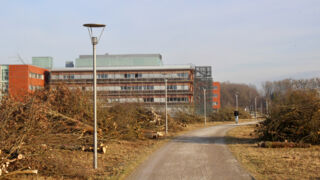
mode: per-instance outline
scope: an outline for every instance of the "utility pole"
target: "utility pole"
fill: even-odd
[[[268,102],[267,98],[265,102],[266,104],[266,114],[268,115],[269,114],[268,109]]]
[[[254,110],[255,120],[257,120],[257,110],[256,112],[257,106],[257,100],[256,102],[257,98],[256,96],[255,98],[255,105]]]
[[[236,100],[236,111],[238,111],[238,94],[235,94]]]
[[[167,112],[167,79],[165,79],[165,133],[168,134],[168,127]]]
[[[206,126],[206,90],[207,89],[203,88],[204,94],[204,118],[205,122],[204,122]]]
[[[236,101],[236,111],[234,112],[236,124],[238,124],[239,118],[238,104],[238,93],[235,93]]]

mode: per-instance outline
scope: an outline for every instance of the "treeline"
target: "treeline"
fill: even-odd
[[[298,80],[288,79],[277,81],[270,82],[270,81],[265,82],[262,86],[264,92],[264,96],[268,99],[274,101],[278,99],[282,99],[280,98],[289,91],[298,90],[308,90],[312,89],[316,90],[317,88],[319,91],[320,87],[320,78],[312,78],[310,79],[302,79]]]
[[[238,94],[238,106],[243,109],[245,108],[249,109],[253,109],[255,97],[257,97],[259,101],[258,104],[260,101],[260,96],[258,92],[258,91],[254,85],[240,84],[234,83],[225,82],[221,83],[221,104],[222,108],[231,107],[235,107],[236,105],[236,100],[235,95]]]

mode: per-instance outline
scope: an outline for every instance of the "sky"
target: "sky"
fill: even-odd
[[[320,77],[320,0],[314,0],[27,0],[0,0],[0,64],[19,64],[18,53],[27,63],[31,63],[31,56],[53,56],[55,67],[63,67],[66,61],[74,60],[81,54],[92,54],[92,48],[87,29],[81,26],[86,23],[103,23],[107,26],[97,48],[97,54],[161,53],[164,64],[182,64],[207,65],[212,66],[214,81],[228,81],[238,83],[256,84],[264,81],[287,77],[291,75],[312,72]]]

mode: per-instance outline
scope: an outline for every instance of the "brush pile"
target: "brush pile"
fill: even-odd
[[[74,152],[79,151],[83,152],[92,151],[93,143],[92,135],[93,131],[92,115],[92,103],[86,94],[79,90],[71,91],[66,87],[62,86],[53,89],[47,89],[39,91],[18,100],[8,97],[3,98],[0,103],[0,178],[9,178],[14,175],[21,174],[39,174],[43,176],[50,176],[79,177],[79,174],[83,174],[90,173],[88,169],[89,164],[79,164],[76,162],[77,156]],[[111,107],[98,109],[98,126],[99,152],[105,154],[108,142],[117,139],[133,140],[145,138],[145,131],[159,132],[163,130],[163,118],[153,110],[147,109],[137,104],[133,104],[123,105],[117,104]],[[70,157],[64,155],[66,151],[71,152]],[[68,171],[72,168],[79,171]]]
[[[293,91],[289,91],[283,95],[281,99],[275,100],[273,102],[271,111],[270,116],[257,127],[257,131],[259,136],[261,140],[268,141],[272,141],[304,143],[319,144],[320,142],[320,101],[319,92],[312,90],[297,90]]]

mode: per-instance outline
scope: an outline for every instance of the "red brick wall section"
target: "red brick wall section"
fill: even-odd
[[[213,91],[212,89],[213,97],[212,99],[213,103],[213,107],[211,108],[216,109],[220,109],[221,105],[220,102],[220,83],[218,82],[213,82],[212,87],[213,85]],[[216,98],[215,96],[216,94]],[[216,106],[215,104],[216,102]]]
[[[30,85],[35,86],[39,86],[43,88],[45,85],[45,72],[49,70],[38,67],[30,65],[9,65],[9,94],[14,97],[20,97],[32,92],[35,90],[30,90],[29,87]],[[29,74],[32,73],[30,72],[43,75],[43,79],[37,78],[31,78]]]

